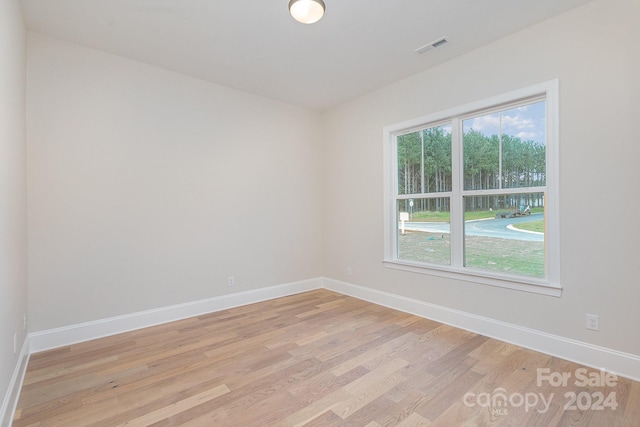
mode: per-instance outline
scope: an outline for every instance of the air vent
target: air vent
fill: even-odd
[[[448,43],[448,41],[445,36],[440,38],[425,45],[414,50],[415,53],[421,55],[431,50],[442,46]]]

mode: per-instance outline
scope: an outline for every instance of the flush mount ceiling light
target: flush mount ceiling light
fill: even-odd
[[[316,22],[321,19],[325,11],[325,5],[323,0],[290,0],[289,7],[290,12],[293,18],[299,22],[306,24],[311,24]]]

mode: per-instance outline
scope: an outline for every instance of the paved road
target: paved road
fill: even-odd
[[[543,213],[522,217],[467,221],[465,223],[465,233],[469,235],[491,237],[531,241],[544,241],[544,235],[537,233],[531,233],[509,229],[507,225],[543,219]],[[428,222],[405,222],[405,230],[428,231],[438,233],[450,233],[450,227],[448,223]]]

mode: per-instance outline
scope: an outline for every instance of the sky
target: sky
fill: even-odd
[[[544,144],[545,142],[545,103],[543,101],[499,112],[464,120],[463,127],[465,133],[471,129],[482,133],[487,136],[499,135],[500,123],[502,120],[502,133],[519,137],[522,141],[532,140]]]

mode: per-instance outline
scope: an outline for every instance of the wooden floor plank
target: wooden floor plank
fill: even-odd
[[[332,406],[331,410],[345,420],[351,414],[359,410],[378,397],[384,394],[405,380],[401,372],[402,368],[408,365],[409,362],[401,359],[395,359],[390,362],[343,387],[343,389],[349,393],[350,397]]]
[[[323,289],[230,309],[35,354],[30,359],[14,419],[14,427],[35,426],[108,427],[119,425],[152,426],[355,426],[359,427],[404,426],[591,426],[640,427],[640,383],[618,377],[615,386],[578,386],[571,381],[561,387],[537,383],[537,368],[574,375],[581,365]],[[598,393],[612,395],[618,407],[597,409],[583,407],[586,401],[596,399]],[[526,407],[518,404],[517,396],[532,398],[548,398],[549,406]],[[581,408],[567,408],[567,393],[581,394]],[[513,400],[500,404],[501,393]]]
[[[170,405],[142,415],[138,417],[120,424],[121,426],[128,425],[136,426],[137,425],[150,425],[170,417],[178,413],[185,411],[229,392],[230,390],[223,384],[182,400],[175,402]]]

